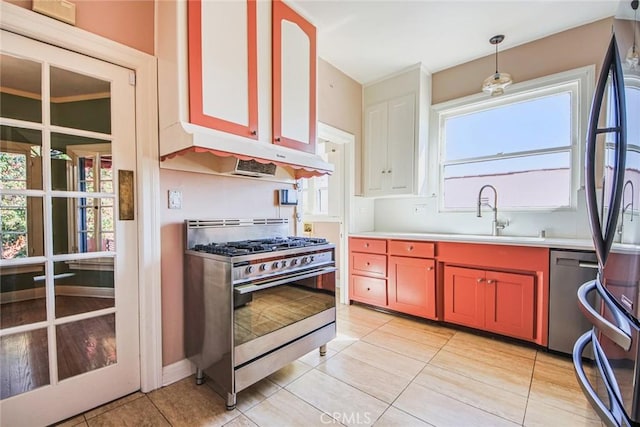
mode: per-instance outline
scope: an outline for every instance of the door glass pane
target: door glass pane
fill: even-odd
[[[110,82],[52,66],[50,70],[51,88],[51,101],[50,108],[52,125],[105,133],[111,133],[110,92]]]
[[[42,66],[39,62],[32,61],[2,53],[0,56],[0,74],[2,77],[2,91],[0,91],[0,117],[42,123]]]
[[[53,190],[68,191],[101,192],[113,193],[112,176],[112,166],[111,143],[105,140],[55,133],[51,134],[52,151],[51,168]]]
[[[34,256],[43,256],[44,252],[43,235],[43,198],[11,194],[2,194],[0,198],[0,239],[2,247],[1,259],[10,259]]]
[[[49,384],[49,370],[47,336],[47,330],[44,328],[36,330],[0,337],[0,383],[0,398],[4,399]]]
[[[112,198],[74,197],[76,198],[52,197],[53,238],[53,254],[98,252],[103,251],[115,252],[115,229],[114,202]]]
[[[9,267],[3,267],[0,273],[0,291],[2,302],[0,314],[0,329],[28,324],[46,320],[46,300],[44,274],[45,268],[44,264]]]
[[[101,316],[63,324],[56,327],[56,334],[58,341],[57,353],[58,365],[58,376],[60,380],[117,363],[115,323],[115,313]]]
[[[26,129],[2,125],[0,128],[0,189],[9,189],[13,190],[24,189],[43,189],[42,176],[42,160],[41,156],[42,136],[39,130]]]
[[[114,281],[113,258],[88,259],[54,262],[54,279],[56,306],[56,318],[107,308],[114,307]]]

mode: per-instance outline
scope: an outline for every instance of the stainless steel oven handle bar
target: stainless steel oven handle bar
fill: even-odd
[[[248,293],[264,289],[289,283],[295,280],[305,279],[315,277],[337,271],[337,267],[328,267],[322,269],[314,270],[295,275],[290,275],[282,279],[278,280],[267,281],[260,283],[255,283],[237,286],[234,287],[234,293],[242,295]]]
[[[582,389],[588,401],[603,421],[608,427],[621,427],[622,423],[616,419],[616,415],[620,416],[619,408],[617,408],[615,399],[610,388],[609,379],[602,362],[603,362],[602,349],[595,345],[594,338],[594,331],[592,329],[581,336],[576,342],[572,355],[574,368],[578,382]],[[598,369],[605,383],[609,400],[615,411],[613,411],[606,406],[599,397],[590,382],[584,369],[582,355],[586,347],[592,342],[594,342],[594,352]]]
[[[579,307],[587,319],[603,333],[614,342],[626,351],[630,350],[632,343],[630,326],[627,320],[607,294],[600,291],[597,286],[597,280],[593,280],[581,285],[577,292]],[[615,317],[618,325],[614,325],[597,312],[588,302],[587,295],[594,290],[598,293]]]

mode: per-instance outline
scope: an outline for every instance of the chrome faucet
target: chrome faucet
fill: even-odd
[[[625,212],[630,209],[631,211],[631,216],[630,221],[633,222],[634,198],[634,186],[632,180],[627,180],[623,187],[622,202],[622,206],[620,224],[617,231],[618,235],[619,235],[620,243],[622,243],[623,234],[624,216]],[[625,203],[626,189],[628,185],[631,187],[631,199],[630,203]]]
[[[497,191],[495,187],[491,185],[487,184],[487,185],[482,186],[478,194],[477,207],[477,217],[482,217],[481,207],[486,206],[490,208],[493,212],[494,216],[492,223],[492,235],[495,236],[499,235],[499,230],[501,230],[508,226],[508,221],[499,221],[497,215],[498,215],[497,202]],[[489,188],[493,190],[494,194],[493,206],[488,202],[488,198],[482,198],[482,194],[485,188]]]

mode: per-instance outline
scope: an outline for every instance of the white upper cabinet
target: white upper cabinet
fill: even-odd
[[[428,108],[430,101],[430,79],[418,67],[364,88],[364,184],[365,196],[380,196],[414,194],[420,194],[425,186],[426,151]]]
[[[209,173],[223,173],[218,160],[230,156],[253,159],[261,163],[273,162],[296,179],[330,173],[334,168],[315,153],[316,123],[316,28],[281,1],[235,0],[164,0],[156,3],[158,33],[157,37],[159,120],[161,167]]]
[[[315,154],[316,124],[316,31],[315,27],[281,1],[273,0],[273,125],[274,140],[276,144]]]
[[[257,21],[255,0],[237,1],[210,1],[190,0],[188,7],[189,106],[189,122],[196,124],[250,138],[258,139],[257,55]]]

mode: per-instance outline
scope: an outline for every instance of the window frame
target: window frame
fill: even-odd
[[[83,193],[82,197],[71,200],[68,209],[68,229],[69,253],[84,253],[89,241],[93,240],[96,248],[101,247],[102,235],[106,233],[115,233],[115,230],[102,230],[101,207],[109,207],[113,210],[114,228],[116,219],[116,193],[114,177],[110,180],[114,186],[112,194],[99,191],[102,181],[100,174],[99,161],[103,155],[111,155],[111,142],[95,144],[84,144],[70,145],[65,148],[72,161],[67,167],[68,180],[73,183],[73,191]],[[89,239],[87,229],[81,229],[81,223],[86,223],[86,219],[79,213],[81,209],[80,203],[85,203],[87,198],[99,199],[108,198],[113,199],[112,206],[99,206],[94,215],[94,237]],[[93,182],[95,192],[84,191],[80,190],[81,182],[80,159],[92,158],[94,162],[94,173]],[[84,241],[79,237],[84,234]]]
[[[35,157],[38,161],[32,160],[31,153],[32,147],[37,146],[33,144],[2,140],[2,144],[5,148],[1,151],[8,153],[16,154],[25,156],[25,163],[26,171],[25,188],[10,190],[6,189],[1,192],[2,195],[16,195],[25,197],[26,200],[24,208],[27,214],[25,235],[27,239],[27,256],[21,259],[30,259],[40,255],[32,255],[36,252],[44,254],[44,241],[38,243],[28,237],[33,235],[37,232],[35,224],[43,222],[42,214],[44,214],[42,210],[37,211],[34,206],[33,197],[41,197],[42,189],[32,188],[35,179],[39,177],[41,183],[43,170],[42,165],[42,153]],[[0,244],[2,239],[0,237]]]
[[[499,97],[491,97],[482,93],[456,99],[433,105],[431,111],[431,124],[430,139],[435,142],[430,145],[428,168],[430,177],[428,191],[431,197],[438,197],[438,212],[467,212],[475,210],[475,207],[463,208],[445,208],[444,189],[444,169],[446,165],[466,163],[476,160],[493,160],[514,158],[530,155],[569,151],[571,159],[571,177],[569,206],[561,207],[500,207],[500,211],[546,212],[577,209],[578,190],[584,186],[584,174],[581,167],[585,146],[586,129],[595,83],[595,64],[534,79],[512,85],[507,93]],[[477,157],[445,162],[446,144],[444,140],[445,120],[451,117],[472,113],[510,104],[566,92],[571,93],[571,142],[569,146],[525,151],[500,155]]]

